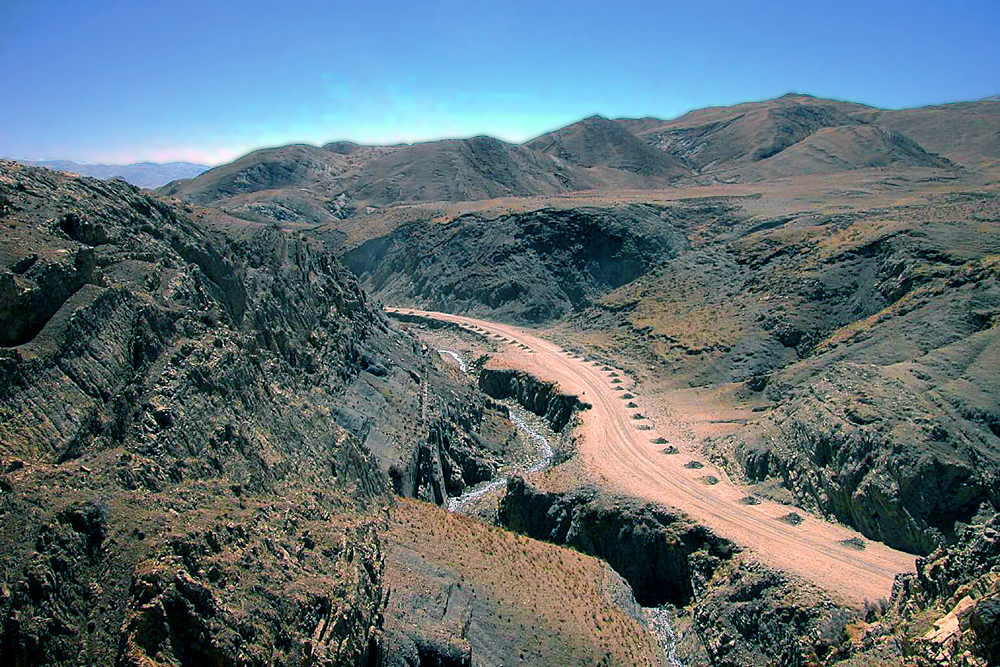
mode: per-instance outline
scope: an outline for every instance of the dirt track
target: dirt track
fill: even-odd
[[[795,509],[805,520],[797,526],[780,520],[794,508],[766,501],[754,506],[741,503],[748,491],[730,482],[723,473],[704,461],[703,469],[685,468],[692,456],[665,456],[653,440],[661,436],[671,440],[675,426],[657,425],[651,430],[639,430],[653,423],[633,416],[643,412],[642,396],[635,397],[639,409],[628,409],[616,386],[631,387],[631,382],[622,375],[620,385],[599,365],[591,364],[517,327],[453,315],[403,309],[387,309],[445,320],[524,344],[530,352],[512,344],[503,360],[543,379],[558,382],[565,392],[580,395],[594,407],[583,413],[583,437],[580,454],[584,465],[616,490],[676,507],[733,541],[754,551],[762,561],[815,583],[843,602],[855,605],[889,595],[895,574],[914,569],[915,557],[861,537],[857,532]],[[863,551],[839,542],[851,538],[862,538],[867,545]],[[709,475],[720,480],[712,486],[703,481]]]

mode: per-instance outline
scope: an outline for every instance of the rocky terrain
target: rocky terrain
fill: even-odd
[[[408,222],[388,236],[366,242],[344,257],[368,290],[386,302],[531,323],[565,317],[558,334],[575,343],[581,337],[644,376],[654,371],[668,387],[699,387],[743,382],[742,396],[763,400],[762,410],[734,433],[705,442],[715,460],[771,498],[803,505],[861,530],[866,536],[908,551],[925,554],[954,537],[954,523],[968,520],[984,502],[997,503],[997,441],[996,321],[1000,300],[995,263],[1000,205],[994,193],[927,193],[915,204],[855,203],[850,210],[830,211],[813,203],[790,202],[800,208],[778,218],[756,212],[767,203],[755,198],[676,202],[655,207],[633,204],[607,209],[547,209],[489,217],[476,213],[446,223]],[[618,224],[624,240],[608,241]]]
[[[391,235],[370,240],[343,256],[369,292],[386,303],[402,303],[431,310],[467,313],[491,313],[514,321],[545,322],[592,305],[599,297],[649,271],[652,267],[682,250],[686,242],[680,229],[685,217],[699,215],[701,211],[673,211],[643,204],[609,208],[543,209],[526,213],[502,214],[497,217],[469,214],[446,224],[415,222],[398,227]]]
[[[129,186],[0,162],[0,662],[7,664],[345,665],[660,664],[674,651],[688,665],[988,665],[997,662],[997,511],[1000,507],[1000,346],[1000,186],[995,175],[999,103],[991,100],[893,112],[797,94],[774,100],[695,111],[675,120],[589,118],[519,146],[484,137],[377,148],[346,143],[266,149],[151,193]],[[472,486],[508,477],[518,438],[504,401],[517,401],[565,437],[554,468],[506,483],[492,527],[442,509]],[[888,598],[860,604],[861,581],[845,596],[795,568],[796,548],[815,549],[817,561],[873,573],[883,591],[901,571]],[[475,316],[479,327],[450,314],[453,330],[491,355],[459,369],[419,337],[429,321],[399,308]],[[791,552],[769,554],[756,530]]]
[[[998,597],[1000,593],[1000,547],[999,516],[977,516],[959,531],[957,542],[951,547],[937,549],[930,556],[917,560],[917,572],[899,576],[891,597],[866,605],[863,616],[843,625],[840,635],[844,640],[837,652],[843,666],[901,664],[916,667],[928,667],[932,665],[956,665],[964,667],[983,667],[995,664],[1000,656],[1000,636],[997,632]]]
[[[71,178],[3,162],[0,183],[2,198],[2,411],[0,419],[3,464],[2,649],[5,664],[76,664],[81,657],[94,664],[299,664],[306,658],[329,664],[363,664],[377,653],[376,637],[385,606],[384,554],[376,533],[390,499],[385,478],[361,440],[329,418],[332,408],[365,371],[364,355],[388,336],[385,324],[351,277],[302,238],[279,239],[267,232],[240,241],[216,238],[183,215],[123,183]]]
[[[237,238],[195,224],[191,213],[164,204],[121,182],[103,183],[3,162],[0,174],[2,383],[0,424],[3,533],[0,646],[4,664],[75,664],[80,655],[97,664],[302,664],[368,664],[381,659],[381,626],[389,589],[380,537],[393,490],[436,500],[490,475],[511,429],[505,409],[454,376],[421,342],[394,327],[361,291],[355,279],[315,241],[268,226],[247,226]],[[428,451],[441,459],[436,469],[424,465]]]
[[[996,585],[996,520],[987,508],[959,527],[956,545],[938,548],[928,559],[918,559],[916,573],[899,575],[889,598],[867,600],[862,608],[845,607],[815,586],[762,564],[753,554],[703,528],[675,509],[604,491],[593,482],[581,484],[579,463],[573,458],[536,478],[539,487],[519,477],[511,479],[501,500],[497,523],[513,530],[600,557],[625,577],[640,604],[668,604],[673,611],[676,656],[686,664],[741,665],[795,664],[866,665],[990,664],[995,641],[989,616]],[[547,413],[559,391],[518,371],[485,369],[480,373],[481,381],[511,393],[539,413]],[[864,541],[851,547],[864,551]]]
[[[833,664],[845,653],[843,627],[858,616],[856,611],[837,605],[816,588],[761,565],[730,542],[720,538],[671,508],[610,495],[593,487],[582,487],[566,492],[544,492],[517,478],[510,481],[499,514],[500,524],[521,533],[568,545],[606,561],[630,583],[640,604],[647,606],[671,605],[680,615],[674,622],[682,632],[676,654],[686,664],[737,665],[800,664]]]

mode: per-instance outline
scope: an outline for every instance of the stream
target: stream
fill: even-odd
[[[553,457],[553,451],[548,438],[531,427],[525,419],[526,411],[519,406],[510,406],[510,421],[532,441],[536,444],[538,453],[538,460],[525,470],[524,475],[542,471],[551,465]],[[449,511],[457,512],[483,496],[498,489],[506,486],[509,476],[504,476],[480,484],[468,490],[459,496],[449,498],[447,505]],[[456,351],[442,349],[437,349],[438,353],[443,356],[449,356],[456,362],[463,373],[468,373],[468,365]],[[518,414],[523,411],[524,415]]]
[[[676,657],[676,635],[671,625],[671,611],[665,607],[643,607],[642,610],[648,627],[660,643],[665,657],[665,664],[669,667],[684,667],[682,662]],[[536,462],[526,469],[525,474],[540,472],[551,465],[553,458],[553,451],[548,438],[531,427],[525,419],[527,411],[519,405],[510,406],[510,421],[537,445],[539,458]],[[448,498],[447,507],[449,511],[458,512],[484,495],[506,486],[509,477],[505,476],[475,486],[459,496]],[[438,349],[439,354],[448,356],[456,361],[463,373],[468,373],[468,366],[458,353],[450,350]]]
[[[530,439],[537,445],[538,459],[531,466],[524,470],[522,474],[529,474],[542,471],[551,465],[553,458],[553,451],[548,438],[537,431],[528,424],[523,415],[517,413],[524,410],[519,406],[510,406],[510,421]],[[459,496],[449,498],[447,505],[449,511],[458,512],[486,494],[506,486],[509,476],[503,476],[480,484],[468,490]]]
[[[658,640],[664,652],[665,664],[671,667],[684,667],[683,663],[676,657],[676,646],[677,638],[671,623],[671,610],[667,607],[643,607],[642,610],[646,618],[649,627]]]
[[[464,373],[468,373],[468,367],[466,363],[457,352],[443,349],[437,350],[440,355],[444,356],[446,355],[454,359],[457,363],[460,369]]]

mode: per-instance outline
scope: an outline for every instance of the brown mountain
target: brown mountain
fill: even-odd
[[[874,111],[864,117],[868,121],[904,134],[925,148],[967,168],[977,170],[982,169],[985,161],[990,160],[995,164],[1000,156],[1000,102],[995,97],[982,101],[957,103],[913,109],[882,111]]]
[[[672,121],[647,118],[615,121],[646,142],[688,162],[701,173],[731,173],[740,180],[755,180],[806,173],[829,173],[878,166],[905,166],[943,168],[955,165],[975,170],[982,169],[985,161],[1000,156],[1000,105],[990,100],[949,104],[915,109],[881,110],[855,103],[829,100],[791,93],[775,100],[696,110]],[[828,128],[845,128],[868,125],[892,132],[838,130],[816,134]],[[775,161],[774,157],[804,141],[800,149]]]
[[[524,145],[541,152],[584,167],[607,167],[646,176],[665,177],[669,178],[689,175],[692,171],[679,158],[656,148],[640,139],[620,124],[599,116],[593,116],[559,130],[545,134]]]
[[[476,137],[471,139],[430,142],[405,147],[374,159],[362,166],[346,190],[350,197],[377,206],[416,201],[468,201],[510,196],[549,195],[590,188],[600,184],[598,179],[571,164],[538,152],[528,147],[510,144],[488,137]]]
[[[518,146],[487,137],[372,148],[341,141],[321,147],[298,145],[258,151],[190,180],[171,183],[159,192],[216,207],[241,219],[285,224],[342,226],[340,220],[401,204],[428,202],[454,203],[509,197],[551,196],[590,190],[659,189],[691,177],[746,182],[805,175],[832,174],[873,168],[982,169],[987,160],[1000,157],[1000,103],[983,101],[907,110],[885,111],[859,104],[790,93],[778,99],[696,110],[671,121],[653,118],[609,120],[596,115]]]
[[[859,123],[850,115],[868,108],[860,105],[816,98],[806,95],[790,94],[774,100],[746,103],[728,107],[714,107],[693,111],[674,120],[642,119],[624,119],[617,122],[646,142],[685,161],[699,171],[718,171],[764,160],[799,142],[820,128]]]
[[[373,155],[393,149],[365,147],[339,142],[320,148],[307,145],[292,145],[255,151],[229,164],[216,167],[192,179],[176,181],[163,187],[160,192],[164,194],[175,195],[196,203],[209,204],[242,194],[292,187],[312,187],[335,183],[340,178],[353,172],[358,166]]]
[[[160,190],[161,194],[173,195],[200,204],[215,205],[239,217],[263,220],[318,222],[352,216],[358,207],[379,207],[423,201],[469,201],[509,196],[551,195],[609,185],[619,185],[621,180],[594,173],[523,146],[510,144],[486,136],[388,147],[367,147],[340,141],[321,147],[298,145],[256,151],[228,165],[213,169],[192,180],[174,182]]]
[[[903,134],[877,125],[847,124],[833,127],[823,127],[813,132],[800,141],[766,159],[743,165],[737,171],[744,177],[740,180],[760,180],[808,174],[828,174],[874,167],[950,168],[954,165],[947,159],[931,153]]]

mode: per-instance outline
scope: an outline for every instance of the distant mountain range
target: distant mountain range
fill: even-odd
[[[596,115],[517,146],[489,137],[444,140],[409,145],[363,146],[341,141],[323,146],[295,145],[260,150],[192,178],[168,184],[159,192],[220,209],[247,220],[320,224],[398,205],[422,202],[462,202],[514,196],[551,196],[586,190],[651,189],[682,185],[763,181],[801,175],[826,175],[866,169],[931,169],[951,174],[980,172],[1000,156],[1000,104],[994,101],[963,102],[912,109],[892,110],[792,93],[772,100],[696,110],[675,119],[641,118],[607,119]]]
[[[146,162],[124,165],[109,165],[60,160],[32,160],[16,159],[16,161],[26,165],[42,167],[84,176],[89,176],[104,179],[119,178],[139,187],[148,188],[157,188],[177,179],[192,178],[208,170],[208,166],[184,162],[177,162],[162,164]]]

